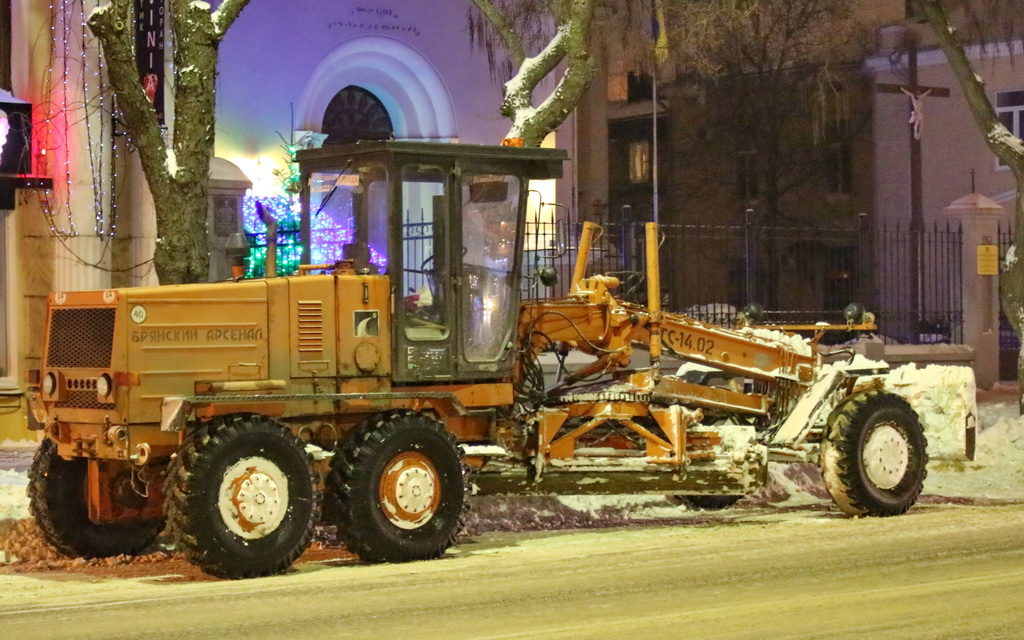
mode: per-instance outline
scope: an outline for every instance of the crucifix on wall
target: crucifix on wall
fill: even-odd
[[[950,90],[945,87],[924,86],[918,83],[917,47],[912,45],[908,49],[908,58],[909,82],[904,84],[877,83],[875,87],[879,93],[904,94],[910,99],[911,114],[908,120],[909,126],[911,177],[911,229],[923,230],[922,176],[921,157],[921,144],[920,140],[924,118],[924,98],[945,98],[950,96]]]
[[[875,87],[879,93],[904,94],[910,99],[909,135],[910,157],[910,229],[911,233],[910,254],[910,276],[916,295],[912,297],[913,311],[918,312],[921,308],[921,253],[922,233],[924,229],[923,212],[923,187],[921,141],[924,118],[924,98],[945,98],[950,96],[950,90],[945,87],[924,86],[919,84],[918,71],[918,53],[916,41],[912,34],[908,34],[906,49],[909,76],[906,84],[877,83]]]

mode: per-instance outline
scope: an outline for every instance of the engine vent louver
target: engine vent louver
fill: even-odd
[[[297,329],[298,343],[298,350],[303,354],[311,354],[322,353],[324,349],[323,308],[322,301],[300,301],[298,303],[298,325]]]
[[[99,308],[53,308],[50,318],[49,343],[47,349],[46,366],[52,368],[109,368],[111,364],[116,313],[116,307],[103,307]]]

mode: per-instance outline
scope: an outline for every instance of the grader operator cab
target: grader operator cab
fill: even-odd
[[[401,561],[439,557],[450,547],[461,529],[469,486],[485,492],[668,493],[705,505],[726,505],[766,483],[768,460],[818,462],[838,507],[849,514],[894,515],[910,509],[921,489],[926,459],[923,429],[906,403],[855,372],[825,366],[806,340],[777,330],[720,328],[659,309],[658,228],[647,228],[649,308],[615,299],[615,278],[587,274],[586,258],[596,227],[587,224],[567,298],[520,301],[528,180],[559,177],[563,151],[387,141],[302,151],[304,264],[297,275],[220,283],[50,294],[43,361],[29,395],[33,414],[45,432],[30,474],[31,509],[46,539],[66,555],[92,557],[137,553],[152,544],[164,526],[186,558],[213,575],[235,578],[282,572],[307,548],[317,522],[335,524],[350,550],[366,561]],[[588,352],[594,361],[551,388],[537,365],[538,353]],[[661,371],[663,353],[715,369],[728,384],[701,385]],[[633,348],[650,351],[650,366],[632,368]],[[341,260],[328,260],[317,236],[342,250]]]

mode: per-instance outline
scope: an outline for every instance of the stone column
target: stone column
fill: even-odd
[[[979,275],[978,245],[998,245],[998,223],[1004,212],[1001,205],[980,194],[970,194],[955,201],[945,208],[946,217],[961,224],[963,235],[961,263],[962,287],[962,307],[964,316],[963,342],[974,349],[975,355],[973,367],[978,387],[984,389],[990,388],[999,378],[999,310],[998,275]]]
[[[209,280],[213,282],[231,279],[231,267],[224,250],[230,235],[234,233],[244,233],[242,217],[242,200],[246,191],[252,188],[252,183],[239,167],[226,159],[215,157],[211,159],[208,206],[208,230],[210,261]]]

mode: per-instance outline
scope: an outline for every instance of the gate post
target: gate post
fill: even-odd
[[[980,194],[971,194],[954,201],[944,210],[948,219],[959,222],[962,229],[961,259],[962,309],[964,321],[963,326],[963,342],[973,348],[975,355],[973,367],[978,388],[989,389],[999,378],[999,312],[1000,306],[998,290],[998,223],[1003,214],[1003,206]],[[995,274],[993,274],[991,259],[987,257],[991,251],[990,247],[995,247]]]

